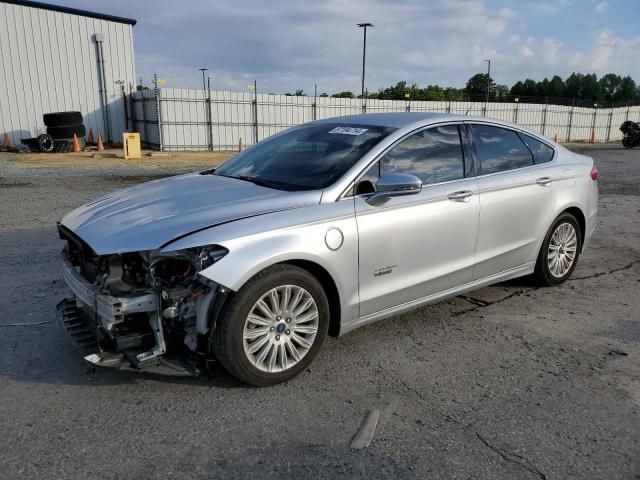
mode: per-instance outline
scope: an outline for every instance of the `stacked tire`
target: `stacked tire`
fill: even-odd
[[[43,121],[47,129],[47,135],[51,137],[54,141],[54,148],[50,151],[65,153],[71,152],[73,148],[73,140],[74,134],[77,136],[81,151],[86,147],[86,143],[85,139],[86,133],[86,129],[83,123],[83,118],[81,112],[75,111],[62,112],[48,113],[43,115]]]

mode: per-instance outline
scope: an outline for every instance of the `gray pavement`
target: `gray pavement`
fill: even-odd
[[[594,157],[601,174],[601,199],[598,231],[570,281],[559,287],[536,289],[524,278],[477,291],[360,329],[339,339],[330,339],[309,370],[289,383],[259,390],[241,385],[219,369],[200,379],[178,379],[90,369],[53,322],[54,306],[66,292],[60,275],[55,221],[67,211],[96,196],[125,185],[181,171],[176,168],[143,169],[136,167],[38,167],[21,165],[8,155],[0,159],[0,477],[98,479],[146,478],[440,478],[491,479],[640,478],[640,149],[624,150],[618,145],[587,147],[581,152]],[[370,446],[354,452],[349,445],[371,411],[380,410],[379,420]],[[9,326],[16,323],[43,323],[30,326]]]

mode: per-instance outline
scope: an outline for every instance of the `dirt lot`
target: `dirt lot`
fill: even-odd
[[[618,145],[583,148],[595,158],[601,173],[600,223],[593,242],[580,261],[572,279],[559,288],[534,289],[526,279],[499,285],[369,326],[337,339],[330,339],[310,370],[291,382],[267,389],[246,388],[219,370],[202,379],[177,379],[89,369],[53,321],[55,304],[66,294],[60,274],[55,221],[69,210],[98,195],[137,182],[200,168],[218,162],[222,156],[154,157],[133,163],[118,159],[72,159],[62,156],[0,156],[0,468],[0,478],[45,478],[106,479],[340,477],[377,478],[625,478],[640,478],[640,150],[625,151]],[[372,408],[382,411],[372,445],[360,451],[351,451],[348,444]]]

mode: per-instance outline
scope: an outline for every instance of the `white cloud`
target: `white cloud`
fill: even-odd
[[[599,15],[605,14],[604,13],[608,6],[608,2],[606,1],[600,1],[595,7],[595,13]]]
[[[376,26],[368,32],[367,55],[367,87],[373,90],[404,80],[422,85],[433,84],[462,87],[473,74],[486,71],[485,58],[492,59],[492,75],[497,82],[509,84],[525,78],[541,79],[556,74],[566,77],[573,71],[630,74],[640,81],[640,64],[630,52],[640,51],[640,37],[620,34],[614,23],[609,30],[594,33],[593,25],[609,23],[610,10],[605,0],[524,0],[393,0],[327,0],[265,1],[261,0],[192,0],[186,6],[170,0],[111,0],[108,5],[97,1],[89,8],[87,0],[60,0],[67,4],[136,18],[139,23],[134,27],[136,70],[148,81],[156,71],[172,87],[201,87],[201,77],[196,68],[203,66],[211,69],[214,88],[246,91],[246,84],[257,78],[259,91],[279,93],[302,88],[309,94],[316,82],[320,92],[360,91],[362,32],[355,23],[370,21]],[[575,14],[586,5],[593,9],[602,9],[603,17]]]

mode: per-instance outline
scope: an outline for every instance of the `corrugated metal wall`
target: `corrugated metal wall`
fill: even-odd
[[[122,132],[126,130],[124,105],[118,80],[124,81],[127,93],[135,81],[132,25],[48,10],[4,3],[0,3],[0,110],[0,136],[8,133],[12,143],[19,143],[21,138],[32,137],[45,132],[42,115],[48,112],[79,110],[84,114],[86,128],[105,135],[105,128],[101,109],[94,33],[103,33],[106,81],[113,140],[121,143]]]
[[[315,107],[313,97],[258,94],[220,91],[212,91],[210,103],[207,91],[167,88],[135,92],[132,96],[134,127],[141,135],[143,142],[155,148],[160,148],[160,132],[163,150],[235,150],[241,138],[244,145],[253,145],[257,131],[258,139],[263,139],[286,128],[315,119],[362,113],[362,100],[324,97],[317,97]],[[559,141],[589,141],[594,130],[597,142],[619,140],[623,137],[618,127],[626,120],[640,121],[640,106],[596,109],[554,105],[514,103],[487,103],[486,116],[522,125],[551,138],[557,137]],[[448,112],[456,114],[484,116],[485,102],[367,100],[367,112]],[[158,103],[159,99],[160,127],[158,123]]]

